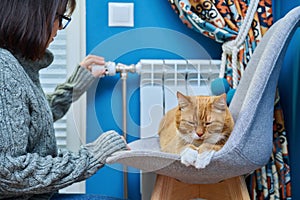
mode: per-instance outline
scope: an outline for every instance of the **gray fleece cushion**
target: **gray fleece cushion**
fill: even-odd
[[[232,177],[246,174],[265,165],[269,160],[272,150],[273,131],[272,130],[273,122],[274,100],[277,83],[283,59],[286,49],[295,30],[299,26],[300,12],[300,6],[292,10],[284,17],[278,21],[271,27],[257,47],[249,63],[230,106],[230,110],[234,117],[235,121],[235,127],[228,141],[222,149],[214,154],[210,163],[203,169],[197,169],[191,166],[187,167],[180,162],[180,156],[168,153],[161,152],[160,150],[158,137],[143,139],[130,143],[131,151],[125,151],[116,153],[106,160],[110,163],[120,163],[140,169],[146,172],[153,172],[172,177],[186,183],[216,183],[225,179]]]

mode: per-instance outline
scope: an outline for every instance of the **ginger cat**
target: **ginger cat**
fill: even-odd
[[[191,165],[197,168],[203,168],[208,165],[213,154],[217,151],[221,149],[227,140],[234,127],[234,122],[226,103],[226,93],[219,96],[186,96],[177,91],[178,106],[168,111],[161,121],[159,128],[160,145],[162,151],[177,154],[181,154],[181,162],[187,166]]]

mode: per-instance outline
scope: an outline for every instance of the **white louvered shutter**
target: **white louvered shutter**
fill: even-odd
[[[54,55],[54,62],[48,67],[40,71],[40,79],[42,87],[46,93],[50,93],[54,91],[55,87],[59,84],[65,82],[67,75],[67,70],[66,65],[67,67],[66,50],[66,31],[63,30],[58,32],[58,33],[54,40],[49,47],[49,49]],[[62,119],[56,121],[54,125],[58,148],[65,149],[67,146],[67,119],[65,115]]]

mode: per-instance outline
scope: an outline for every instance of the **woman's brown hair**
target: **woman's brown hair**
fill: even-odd
[[[0,47],[8,50],[14,54],[19,54],[25,58],[35,60],[41,58],[44,54],[48,44],[49,39],[51,35],[53,24],[57,16],[60,15],[65,14],[70,16],[74,11],[76,4],[76,0],[1,0],[0,13]]]

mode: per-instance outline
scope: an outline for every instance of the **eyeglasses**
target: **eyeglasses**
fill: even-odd
[[[67,27],[71,20],[71,18],[64,15],[57,14],[57,15],[59,18],[59,27],[62,27],[60,28],[65,29]]]

